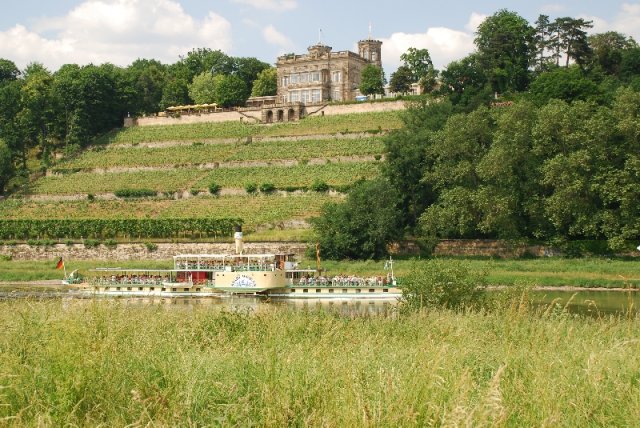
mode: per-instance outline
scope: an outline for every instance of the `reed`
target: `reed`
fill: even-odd
[[[212,306],[134,305],[112,300],[64,300],[30,301],[0,301],[0,424],[7,426],[43,425],[123,426],[128,425],[193,426],[229,425],[252,426],[422,426],[426,425],[471,426],[634,426],[640,418],[640,320],[624,318],[584,319],[553,311],[535,313],[521,305],[506,304],[496,311],[463,313],[435,310],[410,314],[390,312],[385,316],[359,317],[319,311],[292,311],[278,307],[252,312],[225,312]]]

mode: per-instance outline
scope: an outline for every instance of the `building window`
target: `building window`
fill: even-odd
[[[300,92],[298,91],[293,91],[289,92],[289,98],[290,102],[299,102],[300,100]]]
[[[308,79],[308,73],[301,73],[299,76],[299,83],[307,83]]]
[[[302,90],[304,91],[301,91],[301,100],[303,103],[307,103],[310,102],[310,91],[306,90]]]
[[[377,52],[373,51],[371,54],[371,60],[373,61],[377,61]]]
[[[289,86],[290,77],[288,76],[284,76],[282,79],[282,85],[285,87]]]
[[[312,92],[311,99],[312,97],[312,102],[316,103],[322,101],[322,93],[320,89],[313,89]]]
[[[299,75],[297,74],[292,74],[290,77],[290,83],[293,84],[297,84],[299,79]]]
[[[340,90],[334,90],[332,99],[335,101],[341,101],[342,99],[342,94]]]
[[[321,73],[318,71],[319,72],[315,72],[311,73],[311,81],[316,82],[320,82]]]
[[[335,82],[341,82],[342,80],[341,75],[341,71],[334,71],[332,74],[332,81]]]

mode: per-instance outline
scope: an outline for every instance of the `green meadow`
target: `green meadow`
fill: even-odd
[[[131,305],[119,300],[0,300],[0,420],[3,426],[483,426],[637,426],[640,415],[640,320],[636,318],[581,318],[551,309],[533,310],[516,298],[490,310],[464,313],[435,310],[409,314],[396,311],[377,316],[354,316],[325,311],[297,311],[275,307],[254,311],[228,312],[211,306]]]

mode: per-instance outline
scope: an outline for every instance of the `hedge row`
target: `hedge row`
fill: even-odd
[[[167,238],[184,236],[213,237],[233,236],[233,226],[243,223],[242,219],[236,218],[169,218],[165,219],[85,219],[43,220],[0,220],[0,239],[52,239],[71,238],[76,239],[87,238],[102,239],[119,237],[140,238]]]

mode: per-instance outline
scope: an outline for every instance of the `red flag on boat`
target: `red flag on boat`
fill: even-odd
[[[64,268],[64,264],[63,259],[61,256],[58,262],[57,261],[56,269],[62,269]]]

